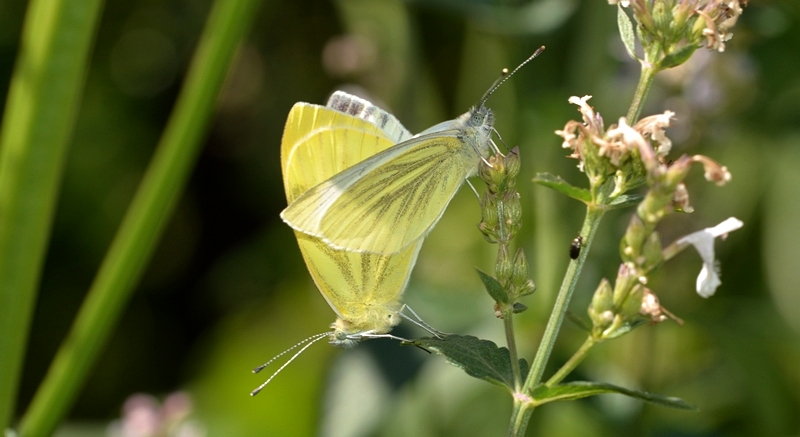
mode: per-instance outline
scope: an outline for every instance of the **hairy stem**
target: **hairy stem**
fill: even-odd
[[[511,365],[514,381],[514,388],[515,392],[519,393],[522,385],[521,373],[520,369],[515,337],[513,322],[513,308],[509,306],[503,310],[502,318],[503,318],[507,344],[511,361]]]

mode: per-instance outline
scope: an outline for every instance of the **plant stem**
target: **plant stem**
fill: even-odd
[[[580,233],[584,241],[582,250],[578,259],[570,262],[540,344],[523,388],[523,393],[531,393],[533,388],[540,383],[545,367],[553,348],[581,270],[588,254],[601,219],[607,209],[603,203],[588,205],[585,219]],[[527,404],[522,404],[520,409],[515,409],[511,419],[509,432],[514,429],[513,436],[520,436],[524,434],[532,408]],[[600,202],[605,201],[605,197],[610,193],[613,184],[605,184],[600,191]]]
[[[588,205],[586,214],[580,234],[583,238],[583,248],[578,259],[570,263],[566,272],[549,320],[529,373],[524,385],[522,394],[529,394],[541,381],[545,366],[549,359],[583,265],[589,252],[595,234],[601,220],[607,209],[605,205],[610,200],[608,196],[613,191],[613,183],[609,181],[601,186],[593,198],[594,202]],[[627,115],[628,124],[632,125],[637,121],[655,76],[661,70],[650,62],[643,62],[642,70],[632,102]],[[532,403],[521,401],[516,398],[508,431],[509,436],[523,436],[533,410]],[[591,336],[573,356],[546,384],[551,385],[556,384],[578,365],[595,343]],[[657,44],[653,48],[653,52],[645,59],[654,59],[660,49]]]
[[[564,278],[538,350],[533,362],[531,370],[525,383],[524,389],[527,394],[541,381],[545,366],[551,353],[559,330],[583,265],[590,250],[592,242],[600,221],[606,210],[605,206],[599,205],[590,205],[587,209],[586,216],[580,233],[583,237],[583,248],[578,259],[570,263]]]
[[[590,335],[583,344],[563,366],[544,384],[548,386],[551,386],[559,383],[581,363],[593,346],[597,345],[597,341]]]
[[[104,345],[144,269],[187,179],[198,154],[218,94],[234,53],[245,33],[253,16],[257,0],[219,0],[214,3],[194,57],[185,83],[157,150],[71,329],[58,352],[21,423],[20,437],[36,437],[50,435],[73,402]]]
[[[659,68],[646,63],[642,63],[642,68],[639,81],[631,104],[626,117],[627,123],[632,126],[638,119],[640,115],[647,95]]]
[[[521,374],[517,349],[516,345],[513,321],[513,310],[510,306],[503,310],[503,318],[506,337],[511,363],[512,372],[514,380],[514,389],[516,393],[519,393],[522,385]]]
[[[103,0],[31,0],[25,18],[20,49],[9,88],[0,141],[0,431],[11,425],[30,326],[67,152],[80,102],[89,58],[103,4]]]
[[[510,437],[524,436],[528,421],[533,412],[533,408],[528,407],[524,401],[515,397],[511,415],[512,420],[509,424],[506,435]]]

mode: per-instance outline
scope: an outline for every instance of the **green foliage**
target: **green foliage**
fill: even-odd
[[[507,304],[511,302],[507,292],[497,279],[485,273],[478,269],[476,270],[487,291],[496,302]]]
[[[533,177],[533,183],[550,188],[558,192],[585,203],[591,202],[591,194],[588,189],[577,187],[572,185],[559,176],[555,176],[548,173],[538,173],[534,179]]]
[[[491,341],[463,335],[448,335],[442,338],[435,338],[427,337],[412,341],[411,344],[425,348],[445,357],[447,362],[462,369],[471,376],[499,385],[507,387],[510,391],[514,392],[514,380],[510,358],[509,351],[506,347],[499,347]],[[523,378],[527,376],[529,365],[524,359],[519,359],[521,373]]]
[[[581,381],[575,381],[566,383],[553,386],[541,385],[535,388],[532,393],[535,405],[541,405],[549,402],[565,400],[574,400],[596,395],[613,393],[625,395],[642,401],[665,407],[685,410],[696,411],[697,408],[676,397],[670,397],[646,392],[638,390],[633,390],[606,383]]]

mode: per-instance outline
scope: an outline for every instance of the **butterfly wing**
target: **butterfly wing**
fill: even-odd
[[[281,216],[289,225],[301,232],[318,237],[333,247],[360,252],[395,253],[424,237],[440,218],[445,208],[465,179],[475,173],[480,158],[477,151],[465,141],[459,130],[451,129],[419,136],[398,144],[347,169],[303,193],[282,212]]]
[[[411,136],[394,117],[363,100],[344,93],[334,93],[326,107],[299,102],[292,109],[288,117],[281,148],[283,177],[287,199],[290,204],[309,189],[347,168]],[[401,306],[400,301],[422,241],[415,242],[402,251],[392,255],[348,252],[332,248],[316,237],[295,231],[300,249],[314,282],[337,315],[347,326],[348,332],[373,331],[377,333],[387,332],[399,322],[397,314]]]

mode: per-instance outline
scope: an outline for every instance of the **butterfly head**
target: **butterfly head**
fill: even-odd
[[[353,347],[365,339],[371,338],[389,333],[401,320],[400,310],[402,306],[399,302],[393,304],[381,305],[368,305],[360,310],[361,317],[344,319],[340,316],[331,326],[331,330],[329,337],[329,343],[335,346],[345,348],[349,348]]]

